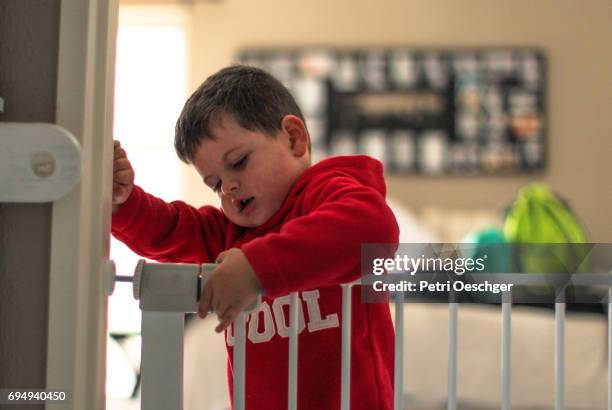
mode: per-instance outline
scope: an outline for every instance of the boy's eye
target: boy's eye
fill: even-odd
[[[232,165],[232,168],[235,169],[241,169],[246,163],[248,156],[248,154],[239,159],[239,160]]]

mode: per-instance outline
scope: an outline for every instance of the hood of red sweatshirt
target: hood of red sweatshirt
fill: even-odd
[[[307,185],[315,179],[321,178],[326,179],[334,177],[350,177],[362,184],[377,190],[384,198],[386,194],[386,186],[384,178],[382,162],[365,155],[353,155],[351,156],[339,156],[327,158],[309,167],[296,181],[287,196],[281,207],[270,219],[260,226],[255,228],[244,228],[235,226],[235,230],[229,241],[233,243],[237,236],[244,240],[261,235],[283,222],[296,201],[304,191]]]
[[[383,171],[383,166],[381,162],[371,157],[364,155],[354,155],[350,156],[338,156],[325,159],[307,169],[298,179],[294,185],[288,196],[288,200],[295,190],[308,184],[313,178],[322,176],[326,178],[334,176],[349,176],[355,179],[362,184],[373,188],[384,196],[386,195],[386,186]]]

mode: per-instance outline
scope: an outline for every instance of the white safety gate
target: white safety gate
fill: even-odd
[[[197,312],[198,294],[208,275],[215,265],[165,264],[146,263],[142,261],[138,264],[133,281],[134,295],[139,300],[142,311],[141,404],[142,410],[182,409],[182,377],[184,312]],[[350,410],[351,328],[351,290],[358,282],[342,285],[341,410]],[[249,312],[242,312],[234,322],[235,342],[233,354],[234,367],[233,382],[233,403],[236,410],[245,410],[245,394],[246,316]],[[510,291],[502,295],[502,362],[501,379],[502,389],[501,410],[510,410],[511,368],[511,319],[512,296]],[[298,292],[290,293],[290,315],[288,389],[288,410],[297,410],[298,352]],[[566,303],[556,302],[555,307],[555,392],[554,405],[556,410],[564,409],[564,353]],[[403,389],[404,321],[403,296],[400,292],[395,302],[394,410],[403,409]],[[457,409],[457,356],[458,302],[449,302],[448,410]],[[572,274],[570,284],[576,286],[591,286],[595,285],[608,287],[608,301],[612,300],[612,275],[606,274]],[[500,279],[519,285],[549,285],[550,274],[500,274]],[[608,409],[612,410],[612,303],[608,302]],[[132,281],[132,277],[120,276],[113,280],[122,281]],[[479,281],[476,274],[474,280]]]

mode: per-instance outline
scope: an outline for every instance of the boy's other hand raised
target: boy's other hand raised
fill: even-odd
[[[133,188],[134,182],[134,171],[127,157],[126,151],[122,148],[120,143],[118,140],[114,140],[113,167],[113,193],[112,197],[113,213],[117,211],[120,205],[124,203],[129,197]]]
[[[219,254],[216,262],[220,264],[210,275],[204,287],[200,301],[198,313],[201,318],[205,318],[208,312],[214,310],[219,318],[219,323],[215,329],[216,332],[221,332],[243,311],[255,303],[260,292],[260,284],[248,260],[242,251],[237,248],[233,248]]]

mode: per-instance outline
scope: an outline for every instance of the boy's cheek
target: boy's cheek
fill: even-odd
[[[232,212],[231,203],[228,203],[227,200],[223,199],[222,198],[221,207],[222,211],[227,215],[227,214]]]

